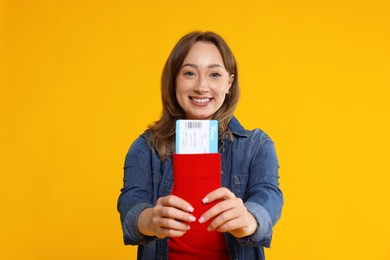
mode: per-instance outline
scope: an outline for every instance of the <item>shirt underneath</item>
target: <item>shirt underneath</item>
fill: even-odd
[[[191,229],[185,233],[182,237],[173,237],[169,238],[168,255],[168,260],[196,260],[201,259],[208,260],[206,259],[221,260],[228,260],[230,259],[228,250],[224,235],[225,234],[214,231],[208,231],[203,229],[195,231],[191,225]],[[193,231],[192,235],[190,231]]]

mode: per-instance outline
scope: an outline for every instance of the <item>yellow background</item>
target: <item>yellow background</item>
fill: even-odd
[[[275,228],[272,248],[266,250],[267,260],[278,259],[390,259],[390,186],[389,150],[390,146],[390,79],[390,2],[385,0],[357,1],[328,0],[264,1],[86,1],[2,0],[1,5],[1,70],[0,107],[1,124],[0,205],[0,259],[135,259],[136,248],[123,246],[119,215],[116,211],[116,202],[122,183],[122,168],[125,155],[131,143],[148,125],[159,117],[161,108],[159,82],[163,65],[173,46],[182,35],[195,29],[216,31],[224,37],[231,47],[239,63],[242,96],[236,115],[247,128],[260,127],[272,137],[276,144],[280,162],[281,187],[286,198],[282,218]]]

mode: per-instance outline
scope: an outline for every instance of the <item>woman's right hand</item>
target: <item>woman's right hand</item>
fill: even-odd
[[[194,210],[193,207],[186,201],[174,195],[167,195],[169,196],[162,197],[158,199],[156,205],[152,208],[148,208],[142,211],[138,220],[138,228],[141,233],[148,236],[155,236],[159,238],[170,237],[181,237],[190,227],[187,222],[193,222],[197,219],[191,214]]]

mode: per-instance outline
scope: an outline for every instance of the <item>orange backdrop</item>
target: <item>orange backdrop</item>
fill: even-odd
[[[275,140],[280,162],[281,187],[286,198],[282,219],[275,228],[272,248],[266,251],[267,259],[321,260],[326,259],[390,259],[389,232],[390,168],[389,164],[390,100],[390,4],[388,0],[357,1],[348,0],[246,1],[211,1],[201,0],[194,2],[172,1],[86,1],[2,0],[1,5],[1,59],[0,113],[1,118],[0,259],[134,259],[136,248],[123,246],[119,217],[116,211],[116,202],[122,183],[122,168],[125,155],[131,143],[148,125],[159,117],[161,108],[159,88],[159,81],[163,65],[172,47],[183,34],[196,29],[215,31],[224,36],[234,52],[239,63],[242,97],[236,115],[247,128],[261,127]]]

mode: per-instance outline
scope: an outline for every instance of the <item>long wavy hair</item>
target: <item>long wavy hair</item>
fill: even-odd
[[[175,91],[176,87],[176,78],[187,55],[196,42],[200,41],[214,44],[218,49],[222,57],[226,69],[229,75],[234,75],[233,81],[228,94],[226,94],[224,102],[217,112],[213,115],[213,119],[218,120],[219,130],[219,140],[223,137],[233,140],[233,136],[228,127],[229,123],[232,118],[238,102],[240,93],[238,80],[237,65],[233,54],[228,46],[221,36],[213,32],[208,32],[195,31],[185,35],[180,39],[171,52],[165,64],[162,75],[161,82],[162,110],[160,119],[148,127],[149,136],[148,140],[149,144],[155,148],[161,160],[165,160],[174,152],[175,136],[175,122],[179,119],[185,119],[185,112],[180,106],[177,100]]]

